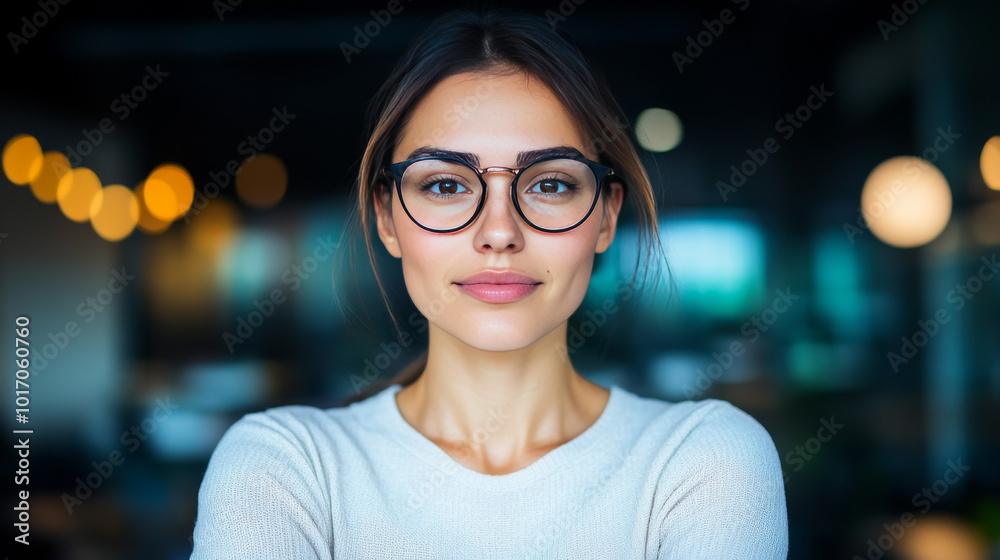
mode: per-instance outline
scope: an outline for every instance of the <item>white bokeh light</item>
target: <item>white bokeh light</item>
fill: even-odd
[[[885,243],[896,247],[907,248],[921,246],[935,239],[944,229],[951,215],[952,198],[949,186],[944,176],[935,166],[923,159],[911,156],[898,156],[885,161],[874,168],[865,182],[861,198],[862,213],[872,233]]]
[[[650,108],[643,111],[639,116],[636,123],[637,140],[644,149],[655,152],[664,152],[675,148],[683,138],[683,128],[679,117],[671,111],[660,108]]]

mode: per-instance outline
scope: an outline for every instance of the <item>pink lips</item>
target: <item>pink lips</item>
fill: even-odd
[[[456,283],[464,292],[481,301],[489,303],[508,303],[520,300],[534,291],[541,284],[534,279],[522,274],[510,271],[483,271]]]

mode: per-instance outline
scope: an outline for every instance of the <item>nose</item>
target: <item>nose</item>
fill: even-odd
[[[523,248],[524,240],[522,226],[527,227],[522,221],[513,205],[510,195],[510,184],[514,175],[507,171],[490,171],[484,174],[484,178],[487,183],[487,194],[483,209],[473,225],[476,229],[475,236],[476,247],[482,250],[492,250],[496,252],[507,250],[518,251]]]

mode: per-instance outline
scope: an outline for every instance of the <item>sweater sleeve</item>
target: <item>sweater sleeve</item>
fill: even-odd
[[[667,494],[655,516],[660,536],[659,560],[786,560],[788,552],[788,525],[783,478],[779,456],[772,440],[764,427],[751,416],[727,402],[716,399],[701,420],[686,436],[675,456],[668,462],[658,486]]]
[[[315,448],[306,428],[290,411],[273,410],[245,415],[227,430],[211,456],[198,496],[198,507],[194,533],[194,546],[191,560],[235,560],[289,558],[300,560],[332,560],[332,533],[328,493],[323,491],[311,457],[315,457]]]

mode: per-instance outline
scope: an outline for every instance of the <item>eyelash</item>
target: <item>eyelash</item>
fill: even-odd
[[[531,186],[532,189],[541,182],[552,181],[565,185],[567,187],[567,191],[563,193],[537,193],[540,194],[550,196],[564,196],[575,192],[579,190],[579,185],[576,183],[568,180],[564,180],[557,177],[552,176],[548,177],[544,177],[536,178]]]
[[[429,191],[433,186],[443,182],[453,182],[461,185],[461,178],[442,176],[428,178],[419,188],[420,192],[424,193],[437,198],[449,198],[456,195],[444,195]],[[554,176],[541,177],[536,178],[531,186],[532,189],[541,182],[552,181],[565,185],[569,193],[579,191],[579,186],[577,183]],[[564,194],[556,193],[537,193],[550,196],[560,196]]]
[[[430,191],[431,187],[440,183],[447,182],[453,182],[462,185],[462,178],[457,178],[453,176],[435,176],[428,179],[418,187],[421,193],[427,194],[435,198],[450,198],[457,195],[444,195]],[[463,185],[463,188],[468,188]]]

